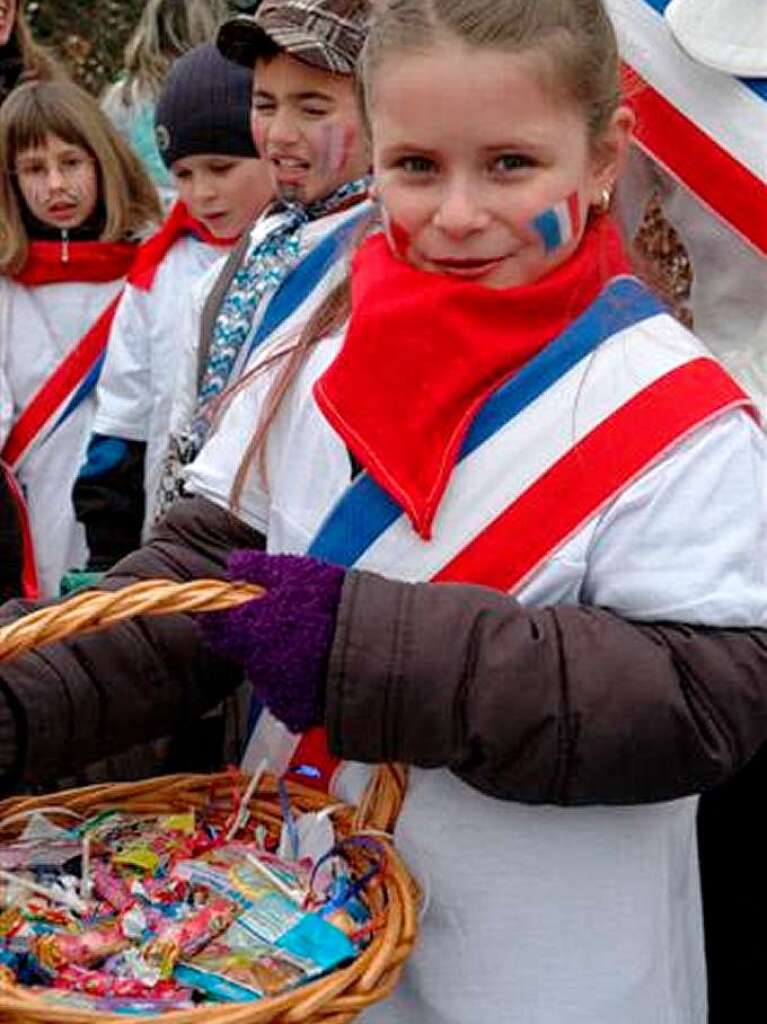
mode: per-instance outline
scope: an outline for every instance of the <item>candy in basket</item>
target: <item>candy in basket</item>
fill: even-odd
[[[335,804],[324,794],[268,776],[262,768],[251,778],[232,770],[212,776],[171,776],[134,783],[93,786],[44,797],[10,799],[0,805],[0,1020],[27,1022],[149,1020],[161,1015],[169,1024],[348,1021],[392,990],[415,937],[415,887],[383,830],[391,826],[405,786],[404,772],[389,765],[379,768],[359,809]],[[253,595],[234,585],[208,582],[181,585],[153,582],[110,594],[86,593],[0,630],[0,658],[84,629],[101,628],[129,615],[218,607]]]

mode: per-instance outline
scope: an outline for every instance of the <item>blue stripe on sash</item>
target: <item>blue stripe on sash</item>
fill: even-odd
[[[360,212],[346,220],[309,251],[285,278],[272,297],[249,346],[246,364],[261,344],[295,312],[321,282],[348,242],[353,231],[370,211],[370,206],[366,203]],[[254,694],[250,701],[246,735],[251,736],[263,709],[262,704]]]
[[[767,99],[767,78],[738,78],[740,82],[763,99]],[[671,0],[644,0],[645,3],[662,15]]]
[[[97,385],[106,356],[106,351],[102,351],[92,365],[87,374],[82,380],[77,389],[56,421],[46,433],[43,443],[47,441],[69,417],[87,398],[93,391]]]
[[[313,248],[309,252],[284,279],[271,299],[250,344],[246,362],[250,360],[254,351],[294,313],[322,280],[348,241],[351,234],[363,218],[369,214],[369,206],[365,203],[365,209],[345,221]]]
[[[489,398],[478,412],[463,442],[459,460],[466,457],[540,396],[545,391],[609,337],[626,328],[664,311],[660,302],[635,278],[623,277],[611,282],[592,305],[564,332],[547,346]],[[375,540],[402,515],[402,508],[366,473],[362,473],[348,488],[323,522],[307,554],[347,567],[354,565]]]

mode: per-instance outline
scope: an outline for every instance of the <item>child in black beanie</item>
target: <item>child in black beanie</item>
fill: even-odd
[[[111,332],[107,357],[98,388],[98,407],[88,457],[74,490],[75,510],[87,532],[90,571],[102,571],[140,544],[143,524],[150,522],[162,458],[165,452],[179,345],[185,340],[179,328],[192,286],[227,252],[272,197],[271,181],[263,161],[258,158],[250,130],[251,72],[223,58],[213,44],[200,44],[173,64],[158,100],[155,117],[158,148],[177,185],[179,196],[160,231],[143,244],[123,295]]]

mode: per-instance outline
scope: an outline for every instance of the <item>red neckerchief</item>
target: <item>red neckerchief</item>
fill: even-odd
[[[631,271],[617,229],[607,216],[599,216],[590,224],[576,253],[562,265],[531,285],[499,290],[416,269],[394,256],[382,233],[364,242],[354,259],[352,275],[352,313],[342,350],[314,386],[314,395],[323,414],[365,468],[409,516],[417,532],[426,540],[470,423],[487,397],[551,341],[594,300],[608,279]]]
[[[33,240],[29,244],[27,260],[22,270],[13,276],[14,280],[31,287],[47,284],[69,282],[107,282],[126,276],[136,255],[138,244],[129,242],[75,241],[70,242]]]
[[[232,247],[238,238],[222,238],[214,235],[197,219],[191,215],[183,202],[178,200],[172,208],[160,229],[153,235],[141,244],[128,280],[134,286],[145,291],[150,291],[160,265],[167,253],[179,238],[186,234],[191,234],[205,243],[223,248]]]

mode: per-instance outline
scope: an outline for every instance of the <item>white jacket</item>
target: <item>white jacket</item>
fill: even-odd
[[[144,481],[147,500],[145,523],[151,522],[153,497],[156,493],[168,437],[174,384],[179,355],[185,342],[182,331],[194,284],[222,257],[223,249],[184,234],[166,253],[149,292],[126,284],[111,330],[107,355],[97,389],[97,408],[93,428],[93,432],[147,443]]]
[[[706,990],[695,828],[696,798],[632,807],[537,807],[495,800],[472,790],[446,770],[414,770],[397,832],[399,846],[424,887],[426,902],[419,942],[392,997],[362,1015],[366,1024],[704,1024],[706,1017]],[[681,441],[562,544],[516,595],[525,603],[585,603],[605,606],[632,618],[747,625],[767,623],[767,440],[749,415],[725,412]],[[347,448],[318,410],[311,386],[336,354],[341,339],[335,337],[315,348],[274,422],[266,454],[267,484],[254,468],[242,494],[238,515],[266,535],[269,551],[304,552],[351,479]],[[402,578],[419,578],[417,559],[429,560],[428,548],[460,542],[468,515],[483,518],[481,506],[501,478],[524,475],[526,450],[505,461],[488,442],[454,471],[428,543],[421,542],[401,519],[355,564]],[[616,385],[643,375],[647,356],[660,359],[669,345],[699,351],[685,330],[663,314],[616,335],[590,358],[571,388],[576,402],[551,400],[559,419],[535,444],[558,438],[573,445],[584,423]],[[261,407],[267,380],[257,378],[236,397],[188,473],[188,488],[226,507],[231,483]],[[339,778],[339,795],[355,800],[369,769],[347,764]],[[534,424],[538,405],[528,407]]]
[[[197,384],[200,365],[199,343],[203,308],[222,266],[216,264],[195,286],[191,301],[186,305],[181,335],[184,339],[179,360],[171,418],[171,433],[181,433],[188,427],[197,409],[198,388]],[[330,269],[275,334],[266,341],[265,345],[276,347],[296,337],[304,324],[335,284],[342,279],[347,269],[345,259],[340,258]],[[340,212],[325,216],[301,226],[299,237],[299,260],[304,258],[325,238],[345,222],[359,216],[363,210],[370,208],[368,204],[358,204]],[[251,231],[250,250],[275,229],[283,215],[267,213],[257,220]],[[249,355],[249,345],[247,341],[234,365],[230,381],[230,387],[252,365],[263,356],[265,349],[260,349],[253,355]],[[251,326],[249,338],[255,335],[276,288],[266,288]]]
[[[101,283],[74,282],[49,284],[28,288],[8,278],[0,278],[0,307],[4,308],[0,339],[0,390],[6,392],[5,407],[0,415],[0,428],[4,428],[3,441],[11,424],[22,413],[33,396],[119,292],[123,284],[122,279]],[[92,392],[53,434],[38,440],[18,468],[17,475],[26,497],[42,596],[57,596],[61,577],[69,568],[81,568],[87,559],[83,527],[75,520],[71,493],[90,436],[95,408],[95,399]]]

